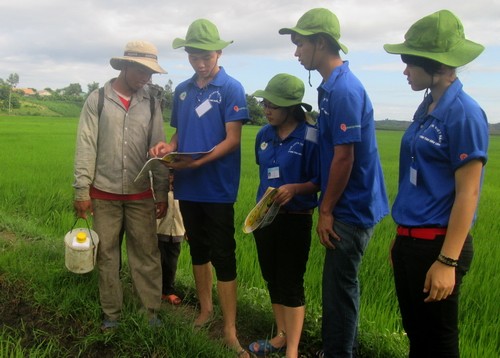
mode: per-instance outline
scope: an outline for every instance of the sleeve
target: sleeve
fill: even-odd
[[[245,124],[249,118],[249,113],[246,100],[244,89],[242,85],[235,80],[233,81],[229,81],[227,90],[225,91],[226,95],[225,98],[226,102],[224,107],[225,113],[224,118],[226,123],[233,121],[241,121]]]
[[[345,90],[335,91],[335,96],[330,96],[330,111],[333,122],[330,129],[332,132],[331,134],[334,139],[334,145],[339,145],[353,143],[361,141],[361,126],[365,99],[360,90],[346,88]]]
[[[168,175],[168,168],[163,165],[156,165],[152,167],[153,179],[153,187],[155,194],[157,202],[167,202],[167,195],[169,186]],[[158,142],[166,140],[164,130],[162,112],[159,101],[155,101],[155,111],[154,115],[152,119],[151,129],[152,133],[149,145],[149,149],[150,148],[158,143]]]
[[[472,160],[479,159],[485,164],[487,160],[488,138],[488,127],[486,115],[481,108],[478,106],[467,110],[464,108],[456,108],[450,112],[447,128],[447,133],[449,141],[449,153],[452,166],[455,170]]]
[[[95,171],[97,152],[98,126],[97,104],[98,100],[98,90],[94,90],[89,96],[85,102],[81,112],[76,135],[76,145],[74,165],[74,180],[73,187],[75,191],[74,199],[78,201],[90,200],[89,190],[95,176]]]

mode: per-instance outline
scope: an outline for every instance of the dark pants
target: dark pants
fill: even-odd
[[[235,280],[237,276],[236,267],[236,257],[235,253],[236,247],[234,221],[234,205],[231,203],[208,203],[184,201],[180,200],[179,204],[185,227],[193,265],[203,265],[210,262],[214,267],[218,281],[227,282]]]
[[[429,295],[423,291],[426,274],[430,267],[437,259],[444,241],[444,236],[440,236],[433,240],[416,239],[402,236],[397,237],[392,251],[395,285],[404,328],[410,341],[410,352],[409,357],[413,358],[420,357],[430,358],[435,357],[459,357],[458,307],[459,299],[459,290],[463,277],[469,269],[473,255],[472,237],[468,235],[459,259],[459,265],[456,269],[456,281],[454,291],[447,299],[435,302],[424,303],[424,299]]]
[[[342,240],[333,240],[336,249],[326,249],[323,271],[322,290],[323,315],[322,320],[322,338],[324,358],[351,358],[355,349],[360,305],[360,284],[358,278],[358,273],[362,260],[363,255],[373,233],[373,228],[360,228],[335,220],[333,229]]]
[[[166,295],[175,294],[174,284],[176,275],[178,258],[180,254],[181,248],[181,242],[174,242],[158,241],[158,245],[160,252],[161,256],[162,276],[162,294]]]
[[[270,225],[254,231],[260,267],[263,277],[267,284],[272,304],[280,304],[289,307],[299,307],[305,305],[304,284],[304,279],[311,241],[312,216],[307,214],[279,214]]]

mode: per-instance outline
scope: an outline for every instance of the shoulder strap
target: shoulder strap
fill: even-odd
[[[102,113],[103,108],[104,104],[104,87],[100,87],[99,89],[98,96],[98,109],[97,107],[98,113],[98,120],[99,120]]]
[[[155,117],[154,116],[155,110],[155,101],[154,97],[150,95],[150,108],[151,118]]]

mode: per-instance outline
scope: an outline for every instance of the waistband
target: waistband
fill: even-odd
[[[109,200],[125,201],[140,200],[151,198],[154,197],[150,188],[145,191],[140,193],[132,194],[116,194],[103,191],[96,188],[90,185],[90,190],[89,194],[92,199]]]
[[[447,228],[443,227],[409,227],[397,226],[397,236],[404,236],[417,239],[428,240],[434,240],[437,236],[441,236],[446,235]]]
[[[310,209],[302,211],[291,211],[283,209],[280,209],[278,213],[279,214],[291,214],[308,215],[312,215],[313,213],[313,209]]]

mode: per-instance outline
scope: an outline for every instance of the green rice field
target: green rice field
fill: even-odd
[[[190,331],[173,312],[165,311],[163,318],[173,327],[171,332],[154,333],[138,329],[132,313],[125,333],[112,340],[98,334],[99,313],[96,272],[80,276],[70,273],[64,267],[64,236],[74,223],[72,191],[74,149],[77,118],[0,116],[0,233],[15,234],[16,239],[0,239],[0,281],[24,287],[35,305],[51,311],[54,317],[69,317],[80,324],[80,330],[74,327],[64,333],[71,336],[77,348],[68,348],[54,335],[0,327],[0,357],[47,356],[89,356],[96,346],[108,348],[118,356],[157,357],[219,357],[232,355],[218,345],[210,345],[202,333],[185,334]],[[460,318],[460,343],[462,357],[500,357],[500,276],[496,271],[500,264],[500,136],[490,136],[489,161],[486,168],[477,221],[472,230],[475,248],[473,265],[462,284]],[[407,340],[402,329],[388,257],[390,243],[395,234],[395,225],[389,215],[378,225],[365,255],[360,274],[362,293],[359,340],[362,357],[403,357],[407,355]],[[238,275],[239,287],[238,324],[248,339],[264,338],[256,335],[266,333],[271,335],[272,323],[271,307],[259,269],[253,237],[241,231],[245,216],[254,204],[258,181],[258,175],[253,146],[258,127],[244,126],[242,142],[242,173],[236,210]],[[303,339],[304,357],[320,345],[321,305],[321,279],[324,249],[314,233],[305,280],[306,284],[307,310]],[[403,131],[376,131],[389,199],[392,204],[397,188],[399,144]],[[180,286],[193,295],[193,285],[188,247],[185,243],[179,262],[178,282]],[[34,345],[26,344],[27,335],[33,338]],[[172,134],[172,129],[166,125],[167,138]],[[126,310],[135,311],[127,305]]]

